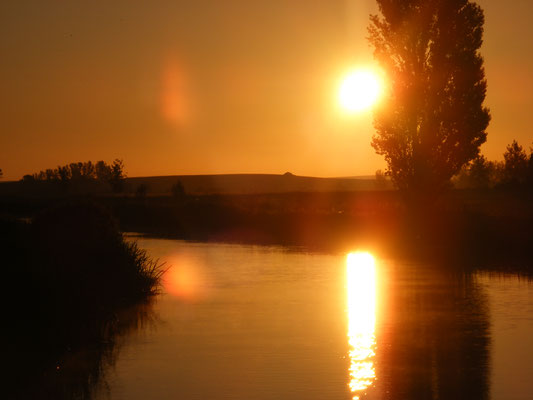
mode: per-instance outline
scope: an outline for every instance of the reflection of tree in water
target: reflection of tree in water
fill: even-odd
[[[472,276],[459,276],[442,272],[416,270],[412,273],[390,279],[394,284],[387,288],[386,313],[383,317],[383,328],[378,334],[378,357],[376,363],[376,374],[383,387],[383,399],[489,399],[489,313],[486,295]]]
[[[102,322],[96,322],[91,327],[91,333],[77,345],[58,358],[56,354],[46,354],[45,358],[59,360],[45,366],[27,365],[27,368],[14,371],[11,390],[8,389],[8,398],[41,399],[89,399],[99,392],[107,390],[106,371],[115,364],[118,355],[126,337],[136,331],[154,323],[153,305],[150,297],[147,301],[117,312],[112,318]]]

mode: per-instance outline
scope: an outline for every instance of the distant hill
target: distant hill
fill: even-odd
[[[360,191],[387,189],[392,189],[391,182],[377,182],[373,177],[341,178],[322,178],[298,176],[287,173],[283,175],[267,174],[236,174],[214,175],[185,175],[142,177],[132,177],[126,179],[126,191],[132,193],[142,184],[147,185],[147,193],[152,195],[163,194],[169,194],[172,186],[179,180],[188,194],[246,194],[269,193],[302,192]]]
[[[135,194],[140,185],[146,185],[146,195],[170,195],[172,186],[180,180],[187,194],[197,195],[212,194],[259,194],[301,192],[344,192],[359,191],[386,190],[393,189],[390,181],[378,182],[373,176],[334,178],[324,178],[297,176],[289,173],[281,175],[269,174],[235,174],[213,175],[184,175],[135,177],[125,178],[124,193],[129,194]],[[38,187],[23,187],[21,182],[17,181],[0,182],[0,195],[8,195],[27,194],[40,196],[44,194],[49,195],[58,191],[44,192]],[[78,185],[70,189],[71,194],[76,193],[81,194],[86,193],[101,194],[108,193],[111,189],[96,183],[89,185]]]

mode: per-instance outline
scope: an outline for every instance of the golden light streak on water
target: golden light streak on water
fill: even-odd
[[[375,259],[371,254],[362,252],[348,253],[346,262],[347,274],[348,333],[350,349],[350,367],[349,371],[350,379],[349,387],[354,395],[353,399],[358,400],[360,396],[375,380],[375,370],[373,362],[375,343],[376,303],[376,276]]]

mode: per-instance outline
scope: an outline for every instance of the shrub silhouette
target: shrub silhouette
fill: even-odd
[[[171,192],[174,198],[179,199],[179,200],[183,199],[186,195],[184,187],[181,181],[179,179],[171,188]]]
[[[149,187],[145,184],[143,183],[139,185],[138,186],[135,193],[136,197],[141,198],[145,198],[147,194],[148,188]]]
[[[72,308],[89,313],[97,313],[114,304],[124,304],[154,292],[160,273],[157,263],[149,259],[144,251],[139,249],[135,243],[125,241],[118,229],[116,222],[103,207],[88,202],[73,202],[48,209],[36,217],[32,225],[32,232],[36,258],[34,262],[40,263],[37,272],[43,293],[48,293],[52,302],[67,313],[75,312]]]
[[[506,147],[506,151],[504,154],[504,175],[503,173],[504,184],[514,186],[520,185],[525,183],[527,179],[528,163],[528,158],[526,153],[522,146],[518,144],[516,140],[512,140],[514,141]]]
[[[8,299],[15,302],[7,308],[8,327],[4,330],[10,344],[6,352],[6,362],[10,365],[7,382],[7,398],[89,398],[94,385],[100,378],[103,365],[113,357],[116,337],[126,330],[133,329],[140,323],[135,319],[128,321],[125,317],[132,308],[122,306],[136,303],[135,310],[139,304],[147,304],[147,295],[155,292],[161,269],[134,243],[126,242],[118,230],[117,225],[105,209],[89,202],[71,202],[48,209],[37,216],[31,224],[0,217],[0,246],[5,262],[4,277],[9,284],[4,291]],[[71,355],[77,356],[83,348],[79,366],[64,374],[56,374],[56,366],[68,361]]]

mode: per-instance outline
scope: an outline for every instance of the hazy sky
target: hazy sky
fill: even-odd
[[[18,179],[24,174],[75,161],[124,159],[129,176],[219,173],[285,173],[320,176],[347,176],[371,174],[386,165],[369,145],[373,131],[370,112],[350,116],[340,110],[335,98],[341,77],[350,67],[372,63],[372,55],[365,38],[369,14],[377,9],[373,0],[257,0],[119,1],[9,0],[0,2],[0,87],[0,163],[5,179]],[[514,137],[527,148],[533,143],[533,23],[533,3],[529,0],[480,0],[486,14],[484,54],[488,81],[488,104],[493,115],[488,141],[481,150],[491,159],[499,159]]]

